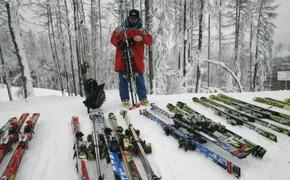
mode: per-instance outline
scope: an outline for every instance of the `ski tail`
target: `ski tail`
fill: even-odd
[[[141,143],[140,143],[141,141],[136,132],[128,117],[127,112],[128,111],[121,110],[120,113],[123,118],[125,121],[127,125],[133,136],[133,137],[137,144],[138,148],[139,152],[140,151],[139,155],[143,166],[146,172],[147,177],[150,179],[161,179],[161,177],[158,177],[154,172],[146,156],[145,151]]]
[[[15,179],[16,175],[17,172],[20,166],[21,161],[26,149],[28,148],[28,144],[31,139],[32,139],[34,131],[34,127],[36,123],[39,118],[40,114],[38,113],[33,113],[33,114],[27,121],[26,119],[26,124],[24,128],[24,131],[22,135],[19,140],[19,142],[15,151],[9,162],[4,171],[1,178],[4,179]]]
[[[73,116],[71,120],[71,124],[74,137],[74,148],[75,152],[74,153],[74,157],[76,157],[76,166],[79,178],[80,179],[84,180],[88,180],[90,179],[88,173],[86,162],[87,156],[87,151],[86,142],[83,141],[83,134],[80,129],[80,124],[79,119],[77,116]]]

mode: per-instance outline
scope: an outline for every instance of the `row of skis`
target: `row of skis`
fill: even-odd
[[[151,102],[149,110],[145,109],[140,110],[140,115],[144,116],[153,121],[163,129],[165,135],[174,137],[178,141],[179,147],[185,150],[195,150],[211,160],[224,169],[230,174],[238,178],[241,176],[241,169],[237,164],[232,161],[232,157],[239,159],[243,159],[250,155],[261,160],[265,155],[267,150],[260,145],[251,141],[228,129],[223,125],[201,114],[183,102],[177,102],[176,105],[167,103],[167,110],[161,108],[157,105]],[[134,160],[133,156],[139,156],[148,180],[161,179],[161,177],[155,174],[145,154],[152,152],[151,145],[140,139],[139,132],[135,130],[128,118],[127,111],[121,111],[121,115],[129,128],[125,130],[117,124],[116,116],[111,112],[108,116],[108,121],[111,126],[107,126],[103,112],[99,109],[90,112],[89,116],[92,122],[92,133],[87,136],[87,140],[83,140],[83,134],[80,130],[80,123],[78,117],[72,117],[72,126],[75,139],[74,144],[76,163],[79,176],[79,179],[88,180],[87,159],[96,159],[97,174],[99,180],[106,179],[105,170],[101,168],[100,163],[102,159],[106,159],[107,163],[112,165],[113,173],[116,179],[142,179],[142,175]],[[217,115],[223,117],[227,123],[236,126],[244,126],[275,143],[279,141],[274,131],[290,137],[290,116],[270,109],[257,106],[223,94],[219,94],[201,98],[193,97],[192,101],[213,110]]]
[[[89,117],[92,122],[92,132],[88,134],[86,139],[84,139],[84,135],[80,128],[80,119],[76,116],[72,117],[71,123],[74,140],[74,159],[76,159],[76,167],[78,174],[78,179],[83,180],[89,180],[91,176],[89,175],[88,160],[94,160],[96,163],[96,172],[98,180],[109,179],[115,178],[117,180],[143,180],[146,173],[147,180],[157,180],[162,178],[155,174],[146,156],[148,154],[152,152],[151,144],[146,142],[140,138],[140,132],[133,127],[127,115],[127,111],[120,111],[121,116],[123,117],[128,127],[125,129],[118,125],[116,117],[113,113],[110,113],[107,118],[110,125],[108,126],[103,112],[99,109],[90,110]],[[143,166],[141,166],[143,174],[141,172],[140,166],[138,167],[135,161],[138,156]],[[104,163],[109,165],[105,167],[101,165]]]
[[[153,103],[150,104],[150,110],[145,109],[140,110],[140,114],[155,122],[162,127],[167,136],[172,136],[178,141],[179,147],[183,148],[186,150],[195,150],[212,160],[215,163],[225,169],[228,173],[233,175],[238,178],[241,176],[241,168],[230,160],[232,156],[238,159],[242,159],[250,155],[257,158],[262,159],[267,152],[265,148],[247,139],[228,129],[223,125],[214,121],[198,112],[185,103],[183,102],[177,102],[176,105],[168,103],[167,106],[167,111],[159,107]],[[234,126],[243,126],[252,130],[263,136],[273,142],[278,142],[277,134],[276,135],[270,131],[274,131],[290,136],[290,132],[289,128],[290,124],[290,116],[285,114],[251,104],[232,97],[221,94],[217,95],[212,95],[208,98],[204,97],[198,98],[196,97],[192,98],[193,102],[197,103],[213,110],[218,115],[225,118],[226,122]],[[229,153],[230,157],[226,158],[224,153]],[[214,146],[219,147],[212,150],[213,145]],[[220,152],[216,150],[220,148]]]
[[[1,176],[1,180],[11,180],[15,179],[18,170],[23,156],[28,148],[29,141],[32,139],[34,132],[34,128],[39,118],[40,114],[38,113],[33,113],[30,117],[28,113],[22,113],[18,119],[17,117],[11,118],[1,127],[0,132],[0,163],[2,163],[3,159],[7,157],[12,151],[12,155]]]

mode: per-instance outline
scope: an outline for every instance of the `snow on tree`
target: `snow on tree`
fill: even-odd
[[[23,86],[24,98],[31,97],[29,96],[34,96],[34,92],[32,84],[32,80],[30,72],[30,68],[28,64],[27,58],[25,52],[23,42],[21,36],[20,27],[19,23],[17,19],[17,7],[13,7],[13,5],[11,10],[10,5],[11,4],[7,3],[6,2],[6,7],[8,18],[8,24],[12,40],[14,45],[15,51],[18,61],[18,62],[21,72],[23,82]]]

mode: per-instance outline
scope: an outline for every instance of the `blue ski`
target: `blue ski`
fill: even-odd
[[[191,148],[196,150],[202,154],[210,159],[221,167],[225,169],[226,169],[229,174],[233,174],[235,177],[239,178],[241,174],[241,168],[236,165],[232,162],[226,159],[214,152],[208,149],[201,144],[196,141],[189,135],[169,124],[168,124],[161,120],[145,109],[146,110],[140,110],[140,114],[141,114],[150,119],[158,124],[165,130],[166,134],[171,135],[177,139],[178,139],[181,144],[179,145],[185,145],[187,149],[188,148]]]
[[[116,141],[117,140],[112,137],[111,138],[110,128],[107,127],[103,113],[100,109],[95,109],[90,112],[90,119],[95,120],[97,126],[98,124],[102,131],[102,132],[105,136],[105,143],[107,147],[109,155],[114,173],[116,180],[128,180],[128,177],[126,172],[122,164],[120,157],[119,147],[117,146]]]

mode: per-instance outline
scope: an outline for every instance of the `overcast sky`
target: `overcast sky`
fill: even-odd
[[[278,9],[277,8],[278,16],[274,22],[277,27],[275,32],[275,36],[274,37],[275,43],[282,42],[280,43],[290,44],[290,0],[277,0],[277,4],[278,2],[280,5]]]

